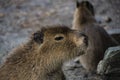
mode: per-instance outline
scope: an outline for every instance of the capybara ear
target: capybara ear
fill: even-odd
[[[33,36],[33,40],[38,43],[41,44],[39,43],[43,43],[43,41],[44,35],[42,31],[38,31],[34,33]]]
[[[76,7],[77,9],[80,5],[79,1],[77,0],[76,1]]]
[[[93,3],[88,2],[90,1],[85,1],[85,4],[90,11],[91,11],[92,15],[96,14],[94,12],[94,8],[92,4]]]
[[[82,2],[78,4],[81,5],[82,5],[88,9],[92,14],[94,17],[95,12],[94,14],[94,8],[92,4],[93,3],[91,3],[88,1],[82,1]]]

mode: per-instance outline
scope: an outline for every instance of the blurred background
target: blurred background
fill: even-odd
[[[13,48],[17,46],[21,43],[25,42],[32,33],[33,32],[38,29],[45,25],[62,24],[63,24],[67,25],[71,27],[73,18],[73,14],[76,6],[76,0],[0,0],[0,62],[4,55],[5,55]],[[120,28],[120,0],[87,0],[89,1],[93,4],[95,8],[96,18],[100,24],[104,25],[104,28],[109,31],[114,30],[118,31]],[[78,79],[73,79],[76,80]],[[78,0],[80,1],[82,0]],[[110,22],[109,20],[110,18]],[[92,78],[91,80],[93,80]]]

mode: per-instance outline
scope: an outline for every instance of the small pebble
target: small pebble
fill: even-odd
[[[4,13],[0,13],[0,18],[6,17],[5,16],[5,14]]]

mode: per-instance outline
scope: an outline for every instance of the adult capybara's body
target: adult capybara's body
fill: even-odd
[[[39,31],[35,32],[32,36],[28,42],[13,50],[6,59],[6,61],[1,65],[0,70],[0,80],[65,80],[65,78],[61,68],[62,64],[66,61],[70,59],[74,58],[83,54],[87,47],[87,36],[77,31],[73,30],[70,29],[65,26],[61,26],[59,25],[57,26],[48,26],[48,28],[44,28]]]
[[[96,72],[96,69],[99,61],[103,58],[105,50],[109,47],[111,46],[115,46],[119,44],[112,38],[111,37],[105,30],[101,27],[100,26],[96,21],[94,15],[94,8],[92,4],[90,2],[86,1],[78,2],[77,0],[76,6],[77,6],[75,11],[74,13],[73,26],[72,28],[83,32],[88,36],[89,40],[88,44],[89,44],[88,48],[85,55],[80,56],[80,61],[82,65],[87,71],[92,72]]]

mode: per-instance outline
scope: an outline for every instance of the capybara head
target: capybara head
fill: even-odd
[[[48,57],[64,60],[63,61],[66,59],[70,59],[78,56],[83,54],[86,49],[86,48],[88,44],[88,40],[86,35],[85,34],[75,30],[73,30],[65,26],[54,26],[56,27],[51,27],[43,28],[39,31],[35,32],[33,35],[33,41],[40,47],[37,47],[37,48],[40,53],[42,52],[42,54],[53,55]],[[60,58],[56,58],[56,56],[58,57]]]
[[[91,15],[95,15],[94,11],[94,7],[93,7],[92,3],[91,3],[88,1],[82,1],[80,2],[76,1],[76,8],[78,9],[82,8],[86,8],[88,10],[93,14]]]

